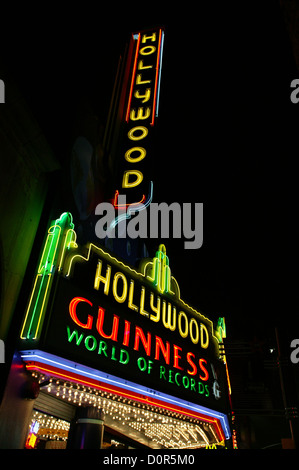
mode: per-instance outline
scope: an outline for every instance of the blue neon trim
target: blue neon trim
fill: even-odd
[[[51,354],[40,350],[33,350],[31,351],[21,351],[22,359],[29,361],[37,360],[42,363],[49,365],[57,365],[89,378],[93,378],[108,384],[112,384],[130,391],[134,391],[143,394],[154,397],[166,403],[176,404],[177,405],[193,411],[205,414],[220,420],[226,439],[230,438],[231,434],[227,415],[210,409],[203,406],[196,405],[185,400],[176,398],[172,396],[120,378],[94,369]]]
[[[139,212],[145,209],[151,204],[153,197],[153,183],[154,182],[150,181],[149,190],[149,195],[147,199],[144,204],[140,204],[133,207],[128,206],[127,211],[114,219],[111,223],[109,229],[111,230],[115,228],[117,224],[123,220],[128,219],[130,219],[132,214],[136,212]]]

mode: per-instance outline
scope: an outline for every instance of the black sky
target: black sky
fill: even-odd
[[[278,2],[267,2],[229,2],[219,2],[194,8],[194,3],[174,7],[174,3],[153,3],[142,7],[129,2],[124,6],[71,7],[64,11],[50,4],[35,12],[17,11],[6,16],[6,26],[2,32],[2,58],[24,93],[41,127],[61,162],[67,157],[74,130],[74,117],[82,99],[87,100],[100,121],[105,125],[118,60],[132,31],[160,25],[165,26],[165,43],[162,76],[158,137],[155,146],[155,163],[159,169],[154,187],[154,200],[158,202],[204,202],[204,244],[199,250],[184,251],[181,241],[173,240],[166,246],[172,271],[181,286],[182,298],[214,320],[222,314],[226,317],[229,334],[236,338],[245,335],[262,334],[277,323],[288,323],[292,330],[297,323],[298,286],[297,141],[299,107],[290,102],[290,81],[299,76]]]

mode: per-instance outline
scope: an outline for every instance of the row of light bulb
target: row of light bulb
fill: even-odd
[[[184,421],[189,419],[186,415],[174,412],[168,412],[161,408],[143,404],[127,398],[121,397],[110,392],[101,391],[94,388],[59,380],[60,379],[50,378],[46,388],[47,392],[55,396],[62,398],[79,406],[83,403],[92,405],[103,409],[104,413],[112,406],[116,407],[118,403],[133,407],[135,414],[145,409],[155,414],[154,416],[161,415],[165,421],[171,416]],[[38,378],[41,385],[46,379],[45,375],[40,375],[34,371],[32,375]],[[197,419],[191,420],[198,424],[202,424]],[[150,415],[146,415],[147,419]]]
[[[60,380],[54,378],[50,378],[46,389],[48,393],[79,406],[86,404],[102,409],[103,412],[113,420],[123,425],[127,425],[164,447],[194,447],[207,444],[202,444],[203,439],[202,436],[203,431],[200,427],[203,423],[195,419],[190,419],[185,415],[173,412],[167,412],[166,410],[137,402],[131,399],[121,397],[114,394],[89,387]],[[46,377],[35,372],[34,374],[42,385]],[[217,442],[216,437],[211,426],[208,426],[208,430],[213,433]],[[201,429],[201,432],[197,432],[196,429]]]
[[[143,432],[146,436],[165,446],[171,446],[191,444],[199,444],[202,440],[201,434],[197,434],[196,430],[198,426],[187,425],[183,423],[177,422],[173,424],[160,424],[156,423],[150,424],[148,422],[142,423],[132,422],[128,423],[132,428],[139,432]]]
[[[47,415],[38,411],[34,411],[32,417],[31,421],[29,425],[29,430],[34,423],[38,421],[39,427],[37,435],[44,438],[67,440],[67,438],[70,426],[70,423],[67,421]]]

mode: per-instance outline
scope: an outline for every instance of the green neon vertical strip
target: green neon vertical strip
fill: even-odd
[[[161,289],[162,293],[164,293],[167,285],[167,269],[166,257],[165,253],[161,252]]]
[[[38,288],[36,299],[33,305],[33,310],[31,309],[30,321],[28,329],[26,336],[28,340],[32,335],[35,339],[37,334],[37,327],[40,323],[40,318],[43,313],[43,308],[49,285],[49,276],[52,276],[52,269],[61,231],[61,227],[55,225],[49,229],[49,234],[47,238],[45,247],[41,260],[38,271],[37,278],[41,276]],[[53,233],[50,233],[52,229]]]
[[[169,292],[170,288],[170,269],[168,265],[166,265],[165,268],[165,279],[164,283],[165,285],[164,290],[165,292]]]
[[[61,271],[63,266],[64,258],[67,251],[69,249],[76,243],[76,235],[75,231],[71,228],[67,230],[67,232],[65,236],[65,240],[63,245],[63,249],[61,251],[61,255],[60,253],[59,259],[57,263],[58,269],[58,271]]]
[[[48,296],[50,291],[50,287],[52,282],[53,276],[49,274],[47,284],[45,288],[45,292],[42,298],[41,312],[38,318],[38,322],[36,327],[33,339],[37,339],[37,334],[38,336],[39,329],[43,316],[44,312],[44,308],[46,305],[46,301],[48,300]]]
[[[169,259],[165,251],[160,250],[156,252],[156,257],[153,258],[154,285],[158,288],[161,293],[168,292],[170,291],[170,276]]]
[[[23,339],[37,339],[42,322],[50,291],[56,264],[58,259],[62,262],[64,256],[64,252],[67,247],[68,241],[68,235],[71,230],[72,233],[70,239],[71,241],[74,233],[73,228],[72,217],[70,213],[63,213],[60,218],[55,221],[55,225],[51,226],[48,231],[48,235],[42,253],[37,273],[28,306],[20,337]]]
[[[33,325],[37,322],[35,321],[34,323],[36,312],[36,310],[39,303],[39,299],[43,285],[44,279],[45,276],[43,275],[42,274],[40,282],[37,281],[39,284],[38,292],[36,297],[37,297],[34,303],[34,306],[33,311],[31,315],[30,322],[28,329],[27,335],[26,336],[28,340],[29,338],[33,328]],[[40,274],[39,276],[38,274],[37,279],[39,278],[40,280]]]
[[[158,258],[154,258],[153,260],[154,268],[154,284],[157,288],[159,285],[159,276],[160,266],[160,262]]]

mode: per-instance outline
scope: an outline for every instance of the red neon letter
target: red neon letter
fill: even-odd
[[[155,356],[155,360],[159,360],[160,354],[160,350],[161,350],[165,360],[166,364],[168,364],[169,366],[170,358],[170,345],[168,341],[166,343],[166,349],[161,338],[157,336],[156,337]]]
[[[77,297],[73,298],[69,305],[69,312],[72,319],[77,325],[83,328],[87,329],[91,329],[92,327],[93,321],[93,317],[89,315],[88,315],[86,324],[80,322],[77,316],[76,309],[79,302],[85,302],[89,304],[91,306],[93,305],[90,301],[84,298],[80,297]]]
[[[199,378],[204,381],[208,380],[209,376],[209,374],[206,368],[204,367],[202,363],[203,363],[203,362],[207,364],[207,361],[204,359],[199,359],[199,365],[201,369],[204,373],[204,376],[199,375]]]
[[[187,354],[187,362],[191,365],[192,369],[192,371],[187,370],[187,372],[191,375],[195,375],[197,372],[197,368],[193,361],[192,360],[190,356],[193,356],[195,359],[195,355],[193,353],[189,352]]]
[[[146,339],[143,331],[140,327],[136,326],[135,329],[135,335],[134,350],[139,351],[139,340],[141,337],[141,341],[144,347],[147,356],[150,356],[151,348],[151,335],[148,331],[147,335],[147,339]]]
[[[178,369],[183,370],[183,368],[178,364],[178,360],[182,358],[181,357],[178,352],[178,350],[182,351],[182,348],[178,346],[174,345],[173,344],[174,354],[174,362],[173,366]]]
[[[115,315],[113,315],[113,322],[112,331],[111,335],[106,335],[103,331],[103,326],[105,311],[103,308],[99,307],[98,312],[98,316],[96,326],[98,333],[103,337],[107,339],[110,339],[114,341],[117,341],[118,330],[119,322],[119,317]]]
[[[130,331],[130,327],[131,323],[129,321],[125,320],[125,327],[123,343],[121,343],[125,346],[127,346],[129,345]]]

